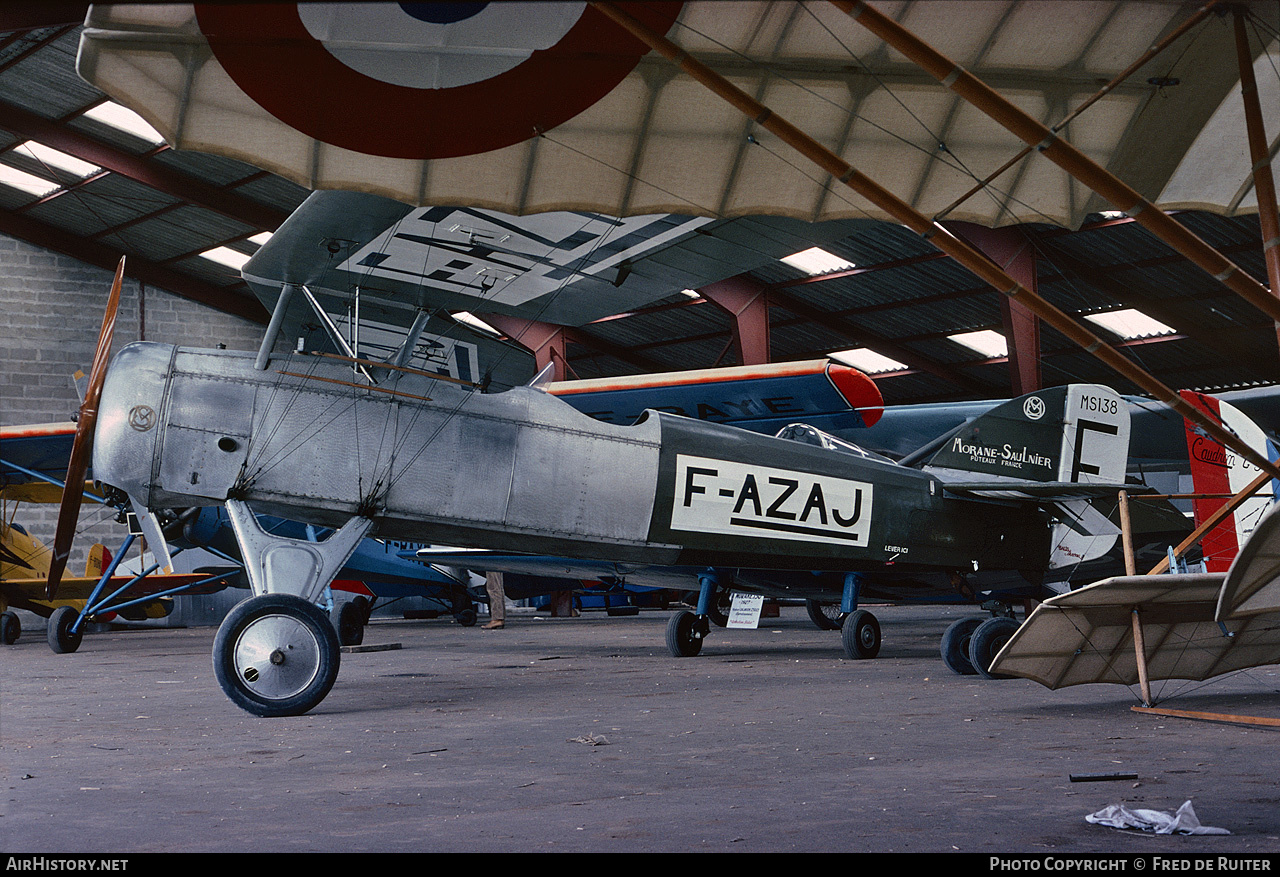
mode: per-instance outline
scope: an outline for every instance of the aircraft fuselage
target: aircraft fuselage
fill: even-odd
[[[359,516],[372,518],[377,536],[508,551],[677,566],[846,571],[879,569],[890,563],[903,570],[1025,570],[1032,581],[1045,569],[1049,538],[1046,516],[1022,506],[948,498],[935,477],[910,468],[726,426],[651,411],[630,427],[603,423],[532,387],[490,395],[420,375],[383,371],[372,388],[346,364],[305,354],[273,358],[266,370],[255,369],[253,354],[141,342],[118,353],[104,388],[93,460],[95,475],[150,508],[217,505],[232,497],[263,513],[336,528]]]

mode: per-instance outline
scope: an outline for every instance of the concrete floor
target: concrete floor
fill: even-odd
[[[273,851],[766,851],[1215,854],[1280,852],[1280,738],[1278,730],[1135,714],[1136,693],[1117,686],[1084,686],[1053,693],[1027,680],[987,681],[953,675],[938,658],[937,645],[945,625],[966,612],[953,608],[878,608],[885,645],[875,661],[846,661],[835,633],[817,631],[800,607],[787,607],[755,631],[714,631],[700,658],[671,658],[663,645],[664,610],[619,618],[592,611],[577,619],[514,617],[503,632],[461,627],[449,621],[375,621],[364,644],[400,643],[401,649],[343,654],[339,679],[327,700],[303,718],[257,719],[237,709],[219,691],[210,663],[213,628],[89,634],[76,655],[53,655],[37,630],[4,649],[0,691],[4,790],[0,842],[7,853]],[[1280,717],[1280,668],[1268,666],[1208,686],[1162,683],[1164,706]],[[1154,836],[1089,825],[1083,817],[1114,802],[1173,812],[1188,799],[1204,824],[1231,830],[1223,837]],[[1070,774],[1136,772],[1137,781],[1071,782]]]

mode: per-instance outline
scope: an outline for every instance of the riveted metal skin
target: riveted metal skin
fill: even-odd
[[[1046,518],[1035,512],[991,502],[976,522],[972,504],[946,496],[932,475],[884,461],[652,411],[628,427],[605,423],[582,414],[554,396],[528,386],[490,395],[431,377],[387,371],[371,389],[344,364],[304,354],[275,358],[261,371],[252,353],[178,348],[143,341],[120,352],[105,387],[94,464],[98,478],[122,488],[149,508],[245,502],[257,512],[337,528],[358,517],[372,520],[371,535],[516,552],[660,565],[699,565],[776,570],[831,571],[840,582],[848,570],[879,569],[892,560],[898,571],[958,566],[1016,571],[1044,569]],[[141,404],[154,410],[154,427],[141,431],[129,426],[129,412]],[[263,585],[256,590],[308,592]]]

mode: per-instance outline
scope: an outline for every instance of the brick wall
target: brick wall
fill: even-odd
[[[69,421],[80,405],[72,374],[90,367],[113,274],[69,257],[0,235],[0,305],[3,309],[5,329],[0,335],[0,422],[13,425]],[[140,338],[140,297],[145,310],[145,339],[196,346],[226,345],[230,349],[257,350],[262,326],[206,307],[153,287],[140,288],[138,281],[126,278],[123,285],[112,351]],[[127,532],[103,507],[86,502],[81,518],[81,527],[68,568],[72,574],[83,574],[88,547],[98,540],[115,551]],[[50,545],[56,527],[57,507],[29,505],[4,508],[5,518],[17,520],[35,537]],[[227,606],[246,595],[240,591],[211,598],[193,598],[176,612],[175,622],[215,623]]]

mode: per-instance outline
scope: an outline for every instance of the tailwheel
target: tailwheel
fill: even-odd
[[[9,611],[4,611],[0,616],[0,640],[5,645],[10,645],[16,642],[19,638],[21,631],[21,625],[20,620],[16,613]]]
[[[48,619],[47,634],[47,640],[51,649],[56,653],[74,653],[81,645],[83,630],[72,631],[72,626],[79,617],[79,612],[68,606],[62,606],[55,609]]]
[[[844,620],[842,627],[842,643],[847,657],[851,659],[864,659],[873,658],[878,654],[881,643],[881,634],[878,621],[873,614],[864,610],[858,610],[849,614]]]
[[[224,692],[235,704],[250,713],[264,717],[303,715],[322,701],[334,683],[339,669],[340,647],[336,631],[323,610],[298,597],[285,594],[267,594],[253,597],[238,604],[225,618],[216,635],[213,650],[215,676]]]
[[[943,635],[941,642],[941,655],[946,666],[958,675],[975,675],[978,671],[970,660],[969,651],[973,632],[983,623],[984,619],[973,617],[958,620],[949,625]]]
[[[671,617],[666,630],[666,643],[672,657],[692,657],[699,654],[709,626],[706,619],[700,619],[695,613],[688,610],[681,610]]]
[[[969,659],[977,673],[987,679],[999,679],[1012,678],[1004,674],[992,674],[989,669],[996,656],[1020,626],[1016,619],[1005,617],[994,617],[984,621],[975,628],[970,639],[969,650]]]

